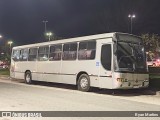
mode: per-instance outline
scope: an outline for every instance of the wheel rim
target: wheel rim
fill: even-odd
[[[81,88],[85,89],[88,85],[88,82],[87,78],[82,78],[80,82],[80,84]]]
[[[26,76],[26,81],[29,82],[30,82],[30,75],[28,73]]]

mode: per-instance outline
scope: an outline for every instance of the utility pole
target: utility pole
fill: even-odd
[[[132,26],[133,18],[137,17],[133,14],[131,15],[130,13],[128,16],[131,20],[131,28],[130,26],[131,30],[130,31],[132,35],[133,24]]]
[[[49,21],[45,20],[41,22],[45,23],[44,24],[44,31],[46,35],[47,29],[47,22]]]
[[[10,50],[10,56],[12,52],[12,47],[13,41],[8,41],[8,43]]]

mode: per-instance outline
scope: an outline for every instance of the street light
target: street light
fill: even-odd
[[[131,35],[132,33],[132,26],[133,28],[132,24],[133,18],[137,17],[133,14],[131,15],[130,13],[128,16],[131,20]]]
[[[0,38],[2,38],[2,35],[0,35]]]
[[[51,38],[51,36],[54,34],[50,32],[49,32],[45,34],[47,35],[45,36],[48,36],[49,42]]]
[[[10,54],[12,50],[11,48],[13,43],[13,42],[14,41],[8,41],[8,45],[10,46]]]

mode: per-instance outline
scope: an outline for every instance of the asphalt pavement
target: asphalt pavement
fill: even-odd
[[[61,84],[41,82],[36,82],[32,85],[28,85],[23,82],[24,81],[18,80],[12,80],[6,77],[1,77],[0,82],[0,111],[160,111],[160,95],[156,94],[156,91],[146,90],[106,90],[94,88],[92,92],[83,92],[76,90],[76,86]],[[5,120],[11,120],[9,119],[2,119]],[[94,117],[92,120],[97,118]],[[66,118],[69,119],[74,119],[72,118]],[[77,119],[81,119],[83,118],[79,118]],[[106,118],[102,118],[100,119],[104,119]],[[57,118],[60,119],[62,118]]]

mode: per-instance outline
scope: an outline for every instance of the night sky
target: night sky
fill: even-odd
[[[14,41],[15,45],[29,44],[32,43],[41,42],[45,41],[43,33],[44,33],[44,25],[43,20],[48,20],[47,26],[47,30],[54,32],[58,37],[64,38],[68,38],[89,35],[110,32],[126,32],[126,33],[130,32],[130,19],[128,18],[128,14],[135,14],[136,18],[133,21],[133,34],[139,35],[143,33],[151,33],[160,34],[160,0],[0,0],[0,34],[4,36],[3,41],[10,39]]]

